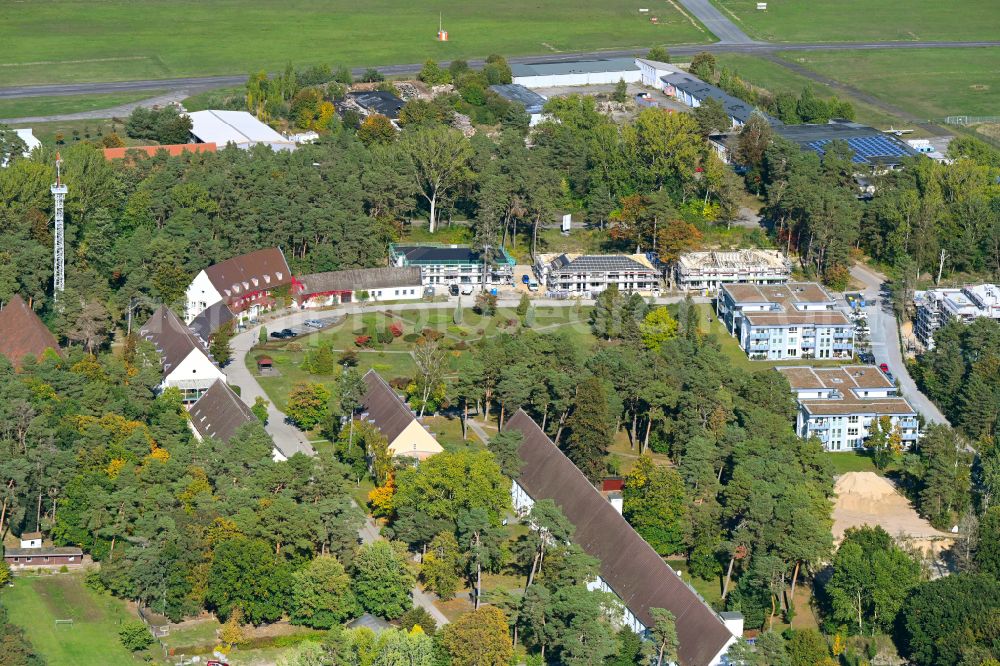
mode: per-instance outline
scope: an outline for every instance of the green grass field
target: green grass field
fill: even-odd
[[[995,0],[854,0],[771,0],[766,11],[756,10],[757,0],[713,0],[716,4],[746,32],[756,39],[779,42],[800,42],[823,41],[840,42],[881,41],[994,40],[1000,33],[1000,17]]]
[[[817,72],[851,85],[919,116],[938,121],[949,115],[995,115],[1000,113],[1000,48],[977,48],[973,49],[919,49],[858,51],[786,52],[782,56]],[[993,16],[1000,16],[1000,12],[994,11]]]
[[[858,121],[878,127],[901,124],[901,120],[892,116],[881,110],[845,95],[824,84],[816,82],[775,62],[755,56],[739,54],[717,54],[718,65],[732,69],[743,79],[756,86],[767,89],[773,93],[788,92],[799,94],[808,85],[816,95],[822,98],[838,97],[849,101],[854,105]]]
[[[50,666],[132,666],[138,663],[119,643],[118,630],[121,622],[134,618],[121,601],[88,589],[83,585],[82,576],[73,574],[37,577],[17,576],[14,587],[0,591],[0,600],[8,610],[12,622],[24,628],[29,639]],[[54,625],[56,619],[74,619],[73,625]]]
[[[101,2],[72,0],[24,0],[4,18],[4,47],[0,56],[0,85],[158,78],[220,74],[242,74],[253,70],[282,68],[287,61],[303,64],[321,62],[359,66],[420,62],[428,58],[443,59],[482,57],[494,52],[510,55],[548,53],[615,48],[646,48],[654,44],[708,42],[712,37],[699,24],[667,2],[651,5],[653,12],[640,15],[638,4],[624,0],[582,0],[544,3],[533,0],[512,0],[499,4],[485,0],[469,0],[463,3],[418,3],[390,0],[359,3],[348,0],[288,0],[278,3],[261,0],[106,0]],[[436,42],[439,12],[451,41]],[[651,24],[649,16],[657,16],[658,24]]]
[[[45,97],[35,97],[1,100],[0,105],[0,118],[15,118],[69,114],[105,109],[146,99],[157,95],[160,91],[141,91],[133,93],[123,93]]]

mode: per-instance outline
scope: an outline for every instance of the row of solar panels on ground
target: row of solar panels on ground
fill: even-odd
[[[884,137],[859,137],[846,139],[846,143],[854,152],[852,163],[866,163],[871,158],[904,157],[910,154],[894,141]],[[809,147],[823,153],[822,147],[830,142],[829,138],[808,143]]]

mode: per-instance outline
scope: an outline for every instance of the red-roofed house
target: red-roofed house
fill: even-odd
[[[178,156],[185,153],[213,153],[217,152],[217,147],[215,143],[194,143],[190,144],[181,144],[138,146],[131,146],[111,148],[107,148],[102,151],[106,160],[124,159],[129,151],[138,151],[143,152],[152,157],[161,151],[165,151],[171,156]]]
[[[29,355],[39,358],[48,348],[58,352],[59,348],[56,339],[39,318],[19,295],[15,295],[0,312],[0,353],[8,359],[15,367],[19,367],[22,360]]]

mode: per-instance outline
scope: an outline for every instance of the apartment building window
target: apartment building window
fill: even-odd
[[[789,333],[796,333],[798,332],[798,328],[796,327],[790,327],[788,330]]]
[[[798,350],[793,348],[790,348],[786,350],[786,355],[789,356],[797,356],[798,352]]]
[[[854,427],[856,428],[848,428],[847,431],[848,436],[857,436],[859,433],[858,428]]]
[[[857,424],[859,421],[859,417],[856,415],[852,415],[848,416],[848,423],[851,424]]]

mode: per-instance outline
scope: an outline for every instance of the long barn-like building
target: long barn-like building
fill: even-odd
[[[674,613],[679,643],[678,666],[713,666],[725,663],[724,656],[729,647],[742,633],[742,616],[728,613],[725,620],[706,604],[704,600],[680,578],[602,495],[523,410],[519,410],[506,425],[506,429],[520,432],[523,438],[518,453],[522,462],[520,474],[512,484],[513,507],[521,514],[527,513],[536,500],[551,499],[575,526],[574,540],[586,553],[600,560],[600,578],[594,585],[615,594],[625,608],[623,624],[644,635],[654,622],[649,609],[662,608]]]

